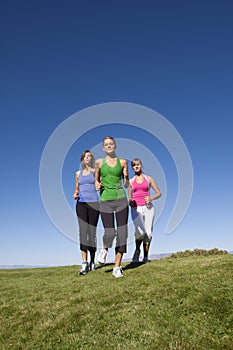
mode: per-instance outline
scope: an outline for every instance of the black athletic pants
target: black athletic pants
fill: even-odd
[[[79,226],[80,246],[80,250],[86,251],[88,250],[92,253],[96,251],[96,228],[98,223],[99,213],[99,203],[97,202],[79,202],[77,201],[76,207],[76,211],[78,219]]]
[[[104,201],[100,201],[100,209],[102,222],[104,227],[105,231],[103,238],[103,243],[106,248],[111,248],[114,239],[116,236],[116,253],[118,252],[122,253],[126,253],[127,249],[127,241],[128,231],[127,227],[128,217],[128,211],[129,213],[128,204],[126,198],[121,199]],[[117,228],[115,231],[115,219]],[[115,217],[113,216],[115,212]]]

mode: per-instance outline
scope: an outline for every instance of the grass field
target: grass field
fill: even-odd
[[[116,280],[112,275],[112,265],[101,267],[85,276],[77,276],[78,266],[65,267],[30,269],[0,270],[1,311],[0,320],[0,350],[39,349],[68,349],[97,349],[109,350],[114,349],[161,350],[190,349],[194,350],[233,349],[233,255],[221,255],[219,256],[195,257],[172,259],[163,259],[134,267],[128,263],[124,264],[124,277]]]

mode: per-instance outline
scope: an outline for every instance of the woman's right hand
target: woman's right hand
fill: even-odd
[[[101,182],[97,180],[96,179],[95,184],[96,189],[98,192],[101,188],[102,184],[102,182]]]

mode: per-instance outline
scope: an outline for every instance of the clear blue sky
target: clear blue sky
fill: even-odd
[[[154,140],[154,152],[163,169],[167,184],[167,200],[164,211],[155,226],[151,254],[198,248],[209,249],[215,247],[220,249],[233,250],[232,130],[233,100],[233,4],[229,1],[165,1],[60,1],[14,1],[2,3],[0,12],[1,60],[0,110],[1,114],[1,202],[0,206],[1,226],[0,265],[26,264],[31,265],[70,265],[80,263],[79,245],[63,235],[51,222],[43,206],[39,186],[39,170],[42,153],[49,138],[55,129],[70,116],[83,109],[95,105],[112,102],[127,102],[141,105],[157,111],[173,125],[184,140],[192,161],[194,173],[194,188],[190,206],[182,222],[172,234],[166,235],[165,228],[177,190],[177,174],[171,159],[162,146]],[[79,158],[82,150],[98,144],[106,134],[138,141],[148,147],[149,138],[139,131],[110,124],[94,129],[71,148],[64,163],[63,174],[64,191],[70,206],[74,210],[72,197],[74,186],[74,174],[79,165]],[[129,257],[134,246],[129,244]]]

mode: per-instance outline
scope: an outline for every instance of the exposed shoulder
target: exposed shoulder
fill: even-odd
[[[147,177],[148,181],[151,186],[156,186],[156,184],[154,178],[152,176],[148,176],[147,174]]]
[[[130,185],[133,183],[134,179],[134,177],[130,178],[129,181]]]
[[[79,170],[77,171],[76,172],[76,177],[79,177],[81,171]]]
[[[97,167],[101,167],[103,162],[103,158],[99,158],[97,159],[96,159],[95,163]]]
[[[144,176],[148,181],[150,184],[153,179],[150,175],[144,174]]]
[[[119,158],[121,165],[122,166],[124,166],[128,164],[126,160],[127,159],[121,158]]]

